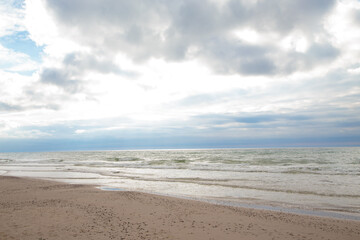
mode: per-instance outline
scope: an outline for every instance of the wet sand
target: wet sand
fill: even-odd
[[[356,240],[360,239],[360,221],[345,220],[292,214],[271,211],[223,206],[191,200],[181,199],[136,192],[122,191],[104,191],[97,189],[93,186],[68,184],[26,178],[8,177],[0,177],[0,240],[15,239],[43,240],[64,239],[198,239],[325,239],[347,239]]]

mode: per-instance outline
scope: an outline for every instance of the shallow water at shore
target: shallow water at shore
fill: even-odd
[[[294,149],[222,149],[200,150],[158,150],[124,151],[70,152],[24,153],[0,153],[0,175],[31,177],[49,179],[71,183],[94,184],[104,187],[141,191],[238,203],[296,209],[325,211],[360,216],[360,148],[298,148]]]

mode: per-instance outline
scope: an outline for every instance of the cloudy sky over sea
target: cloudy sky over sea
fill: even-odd
[[[131,0],[0,0],[0,151],[36,151],[90,149],[222,147],[328,146],[351,146],[360,144],[360,0]]]

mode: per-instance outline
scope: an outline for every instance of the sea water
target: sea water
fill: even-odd
[[[108,190],[132,190],[179,196],[235,205],[250,206],[266,206],[271,208],[340,213],[360,219],[360,147],[351,148],[308,148],[264,149],[223,149],[181,150],[150,150],[116,151],[58,152],[24,153],[0,153],[0,175],[42,178],[71,183],[86,184],[94,184]]]

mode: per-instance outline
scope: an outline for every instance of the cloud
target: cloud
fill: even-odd
[[[291,124],[291,122],[295,122],[299,125],[303,124],[312,120],[314,120],[313,116],[307,114],[293,113],[282,114],[274,113],[260,113],[238,112],[240,113],[226,114],[211,114],[199,115],[192,117],[195,122],[201,121],[201,124],[205,124],[209,127],[226,128],[231,124],[233,128],[243,129],[254,128],[275,128],[280,125],[284,127],[284,123]],[[285,132],[282,134],[286,134]]]
[[[139,125],[130,119],[108,119],[101,121],[96,119],[66,122],[61,124],[38,126],[34,125],[27,127],[17,128],[15,133],[19,136],[23,136],[40,139],[44,137],[50,142],[58,141],[71,142],[78,142],[74,145],[83,149],[91,146],[77,146],[84,141],[94,147],[99,146],[107,148],[130,148],[146,146],[157,147],[160,142],[166,147],[177,146],[195,147],[196,142],[203,147],[230,146],[236,147],[247,146],[250,142],[252,146],[264,146],[265,142],[271,141],[275,146],[286,146],[291,143],[299,145],[310,144],[314,141],[320,144],[327,144],[337,138],[336,144],[346,144],[350,141],[359,141],[359,117],[351,119],[344,109],[339,109],[330,113],[326,107],[318,110],[283,113],[270,112],[264,113],[250,112],[239,112],[231,114],[199,114],[187,119],[173,119],[169,121],[156,124],[143,122]]]
[[[207,135],[210,136],[216,136],[224,138],[255,139],[262,139],[266,138],[271,139],[287,139],[291,140],[305,138],[315,138],[314,132],[316,132],[316,137],[325,138],[329,139],[335,136],[340,137],[352,136],[358,138],[360,137],[357,133],[360,129],[358,124],[354,124],[360,120],[358,117],[354,119],[349,120],[349,113],[346,109],[330,110],[326,107],[315,109],[308,111],[303,111],[284,113],[269,112],[267,113],[258,113],[240,112],[232,114],[207,114],[194,116],[186,126],[197,126],[199,136]],[[186,130],[181,130],[185,132]]]
[[[24,103],[20,101],[16,104],[14,104],[3,102],[0,101],[0,113],[22,112],[29,110],[39,109],[58,110],[59,108],[59,106],[54,104],[49,103],[43,104],[34,102],[28,103]],[[27,95],[26,98],[28,98]]]
[[[254,2],[228,0],[221,5],[213,1],[155,1],[151,2],[142,0],[130,1],[107,0],[101,2],[76,0],[71,2],[60,0],[46,0],[47,7],[53,15],[62,34],[97,53],[101,58],[114,56],[119,53],[124,53],[134,61],[144,61],[154,58],[161,58],[172,61],[182,61],[192,59],[200,59],[217,73],[226,74],[259,75],[290,74],[299,70],[307,70],[335,59],[338,55],[338,50],[325,39],[315,43],[315,38],[325,34],[322,22],[334,5],[334,1],[300,1],[258,1]],[[294,30],[298,31],[309,41],[311,46],[306,54],[298,54],[292,49],[283,50],[277,43],[290,35]],[[263,38],[261,42],[256,44],[248,44],[234,37],[234,31],[244,28],[251,28]],[[292,58],[297,63],[288,65],[283,63],[285,58]],[[275,42],[270,43],[265,40],[270,36],[275,36]],[[322,61],[325,57],[328,61]]]
[[[58,67],[46,67],[41,70],[40,75],[40,83],[50,84],[58,87],[62,89],[68,93],[76,93],[84,91],[84,86],[88,76],[94,73],[98,73],[106,76],[108,74],[113,74],[121,76],[128,78],[134,78],[139,75],[136,72],[123,70],[116,64],[102,56],[98,57],[98,56],[80,52],[71,52],[73,53],[66,54],[60,66]]]
[[[8,103],[2,102],[0,102],[0,112],[6,112],[17,111],[22,110],[22,107],[21,106],[13,105]]]
[[[14,32],[23,31],[24,29],[23,23],[24,13],[22,8],[20,7],[15,7],[17,2],[16,0],[9,0],[7,1],[2,1],[0,4],[0,37],[13,34]]]
[[[53,90],[48,87],[38,83],[37,75],[28,76],[14,72],[4,71],[0,70],[0,110],[3,121],[12,122],[16,125],[20,122],[27,122],[27,118],[31,122],[30,118],[36,117],[35,111],[50,111],[59,110],[61,105],[64,105],[66,99],[72,99],[68,96],[64,100],[64,95],[53,91]],[[26,117],[22,116],[23,113]]]
[[[207,43],[204,43],[205,47],[203,47],[201,51],[202,58],[212,66],[215,71],[226,74],[241,73],[245,75],[271,75],[275,71],[275,67],[269,56],[271,49],[267,47],[256,46],[243,43],[235,39],[214,38]]]
[[[248,11],[249,22],[259,30],[272,31],[279,32],[283,34],[291,31],[294,29],[300,29],[303,31],[314,34],[314,31],[318,30],[322,30],[322,19],[331,9],[334,6],[335,0],[322,0],[318,1],[306,0],[297,0],[293,1],[281,0],[261,0],[254,3]]]
[[[352,13],[353,16],[352,16],[355,23],[360,27],[360,9],[355,10],[357,11],[353,11],[353,15]]]
[[[306,70],[310,70],[327,63],[330,63],[336,59],[340,54],[340,50],[336,48],[328,43],[319,44],[315,43],[309,47],[307,51],[303,53],[299,52],[292,52],[287,55],[280,55],[280,59],[287,59],[286,63],[282,67],[282,71],[285,73],[289,73]]]
[[[37,70],[38,66],[35,61],[32,60],[30,56],[21,52],[16,52],[13,50],[6,48],[0,44],[0,68],[7,71],[23,73],[22,72]]]
[[[98,59],[96,56],[79,52],[72,52],[74,53],[67,54],[64,59],[63,62],[67,72],[70,69],[78,74],[82,74],[87,71],[92,71],[107,74],[111,73],[115,74],[122,75],[129,77],[135,77],[138,73],[123,70],[117,65],[112,61],[108,59]]]
[[[329,44],[322,44],[324,45],[318,44],[313,44],[309,49],[308,51],[307,51],[310,58],[313,59],[314,62],[319,61],[326,60],[324,61],[330,60],[334,58],[339,55],[339,50]]]
[[[51,69],[45,69],[41,72],[40,79],[41,82],[47,84],[51,84],[59,87],[70,93],[74,93],[78,92],[82,88],[81,83],[81,81],[76,79],[72,79],[72,76],[68,73],[60,69],[56,69],[55,68]]]
[[[0,69],[11,72],[15,72],[28,75],[35,71],[38,67],[37,62],[32,59],[29,55],[20,49],[13,48],[13,45],[17,45],[21,42],[24,43],[25,41],[24,37],[21,33],[25,33],[24,19],[25,13],[23,7],[23,1],[10,0],[8,1],[2,1],[0,4]]]

